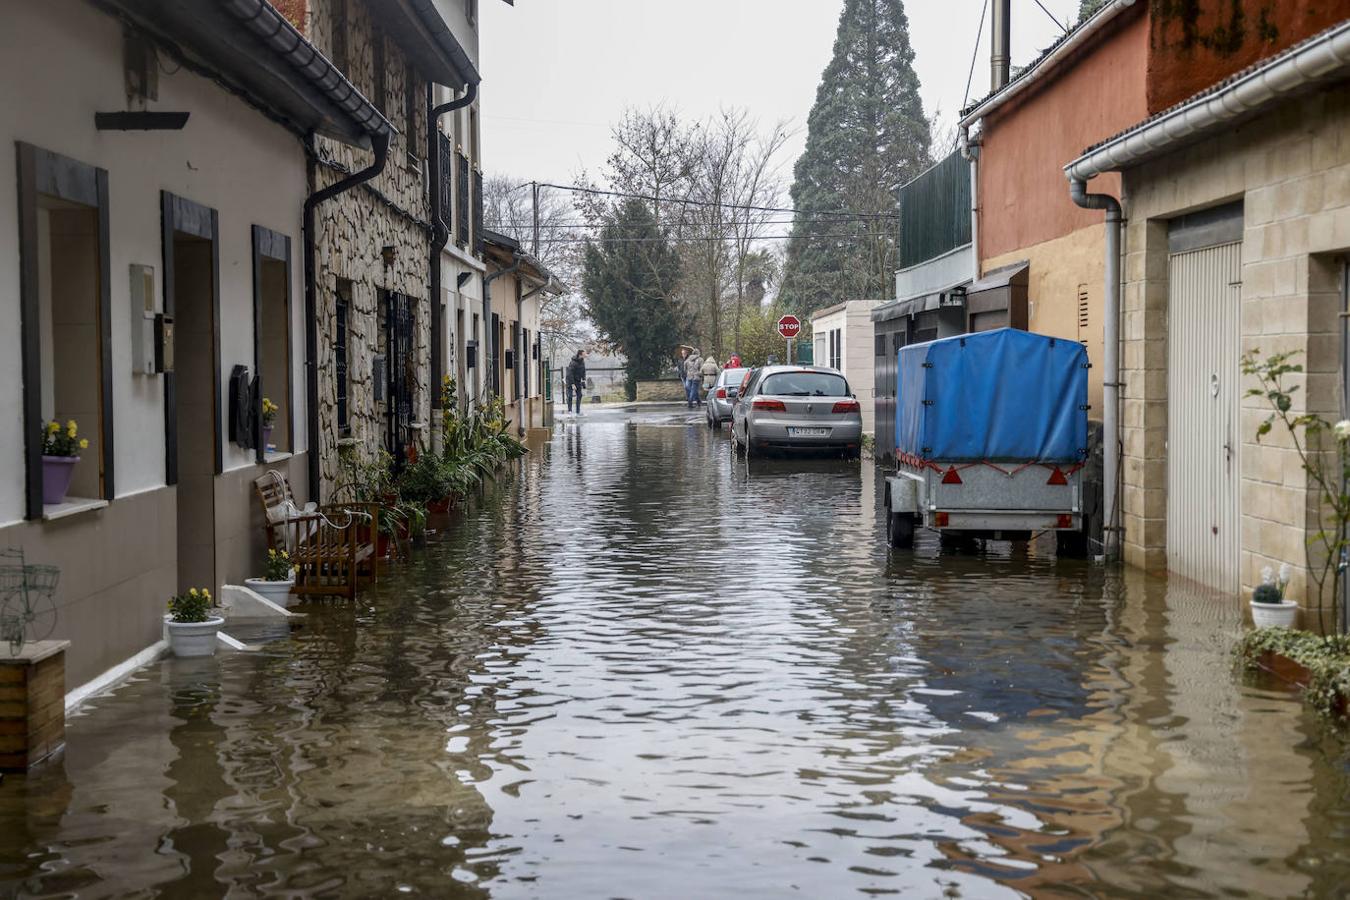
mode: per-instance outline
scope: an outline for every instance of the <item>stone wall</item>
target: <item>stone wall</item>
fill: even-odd
[[[347,77],[384,112],[396,129],[385,170],[368,184],[347,191],[318,208],[316,234],[319,335],[319,389],[320,455],[324,499],[329,498],[339,475],[339,434],[334,375],[336,300],[340,281],[350,282],[348,334],[348,405],[351,443],[359,456],[369,459],[385,444],[385,405],[374,401],[373,357],[383,352],[381,291],[401,292],[413,299],[416,319],[414,422],[428,422],[430,417],[430,309],[428,300],[429,208],[421,160],[425,153],[423,136],[410,148],[409,135],[426,135],[424,88],[417,84],[412,128],[404,115],[407,63],[398,46],[378,30],[367,6],[359,0],[347,0],[346,57],[348,62]],[[372,153],[321,137],[316,139],[316,190],[371,164]],[[306,25],[311,38],[322,51],[333,57],[333,0],[310,0]],[[380,98],[375,74],[376,42],[382,42],[384,62],[384,97]],[[393,263],[383,261],[382,247],[393,247]]]
[[[1242,197],[1244,201],[1240,329],[1243,350],[1298,351],[1308,372],[1299,379],[1294,408],[1339,418],[1339,363],[1340,255],[1350,249],[1350,92],[1342,88],[1283,104],[1279,110],[1127,174],[1126,268],[1123,301],[1122,407],[1125,555],[1129,563],[1153,569],[1166,569],[1168,218]],[[1278,429],[1258,443],[1253,435],[1266,414],[1263,398],[1245,398],[1242,411],[1240,456],[1242,529],[1241,582],[1245,589],[1260,581],[1260,568],[1287,562],[1296,570],[1290,596],[1304,599],[1305,544],[1312,528],[1305,478],[1289,438]]]

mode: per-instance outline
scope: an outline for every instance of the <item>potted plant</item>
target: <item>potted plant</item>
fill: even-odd
[[[1289,628],[1294,625],[1298,604],[1284,598],[1284,592],[1289,580],[1290,566],[1286,563],[1281,565],[1277,578],[1271,567],[1267,566],[1262,570],[1263,582],[1254,589],[1250,604],[1255,625],[1259,628],[1272,626]]]
[[[222,617],[212,615],[212,598],[209,590],[205,588],[191,588],[185,593],[174,596],[168,602],[169,614],[165,617],[170,646],[175,655],[181,657],[201,657],[214,655],[217,643],[217,633],[224,621]]]
[[[245,578],[246,586],[275,604],[284,608],[291,605],[291,590],[294,585],[296,568],[288,552],[284,549],[269,548],[264,559],[264,573],[262,578]]]
[[[263,447],[265,452],[273,450],[274,446],[271,442],[271,436],[274,424],[279,407],[267,397],[263,397],[261,413]]]
[[[88,439],[78,438],[77,423],[73,419],[68,421],[64,429],[55,419],[44,426],[42,449],[43,475],[43,503],[50,505],[60,504],[64,501],[72,478],[75,465],[80,461],[79,451],[88,448]]]

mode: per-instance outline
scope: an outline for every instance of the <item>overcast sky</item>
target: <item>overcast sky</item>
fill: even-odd
[[[599,171],[610,151],[609,126],[626,106],[671,103],[691,117],[704,117],[724,106],[748,107],[763,123],[789,118],[798,130],[780,160],[786,181],[805,141],[805,124],[821,75],[830,58],[842,0],[516,0],[514,8],[499,0],[482,0],[481,41],[483,164],[488,173],[569,184],[580,170]],[[925,111],[940,110],[949,122],[962,105],[983,0],[908,0],[906,6]],[[1013,65],[1024,65],[1061,32],[1034,0],[1012,0]],[[973,99],[989,90],[988,23],[985,19],[970,92]],[[1072,24],[1080,0],[1040,0],[1061,23]]]

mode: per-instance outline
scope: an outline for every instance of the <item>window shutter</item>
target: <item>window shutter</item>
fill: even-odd
[[[461,153],[457,157],[456,202],[456,244],[462,248],[467,247],[470,224],[470,208],[469,204],[470,182],[470,170],[468,158]]]

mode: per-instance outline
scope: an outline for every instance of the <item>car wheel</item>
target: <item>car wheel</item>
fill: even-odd
[[[915,526],[914,515],[898,512],[892,512],[887,510],[887,542],[890,547],[906,549],[913,547]]]
[[[745,456],[745,448],[739,439],[733,421],[732,430],[732,443],[734,452],[738,456]]]

